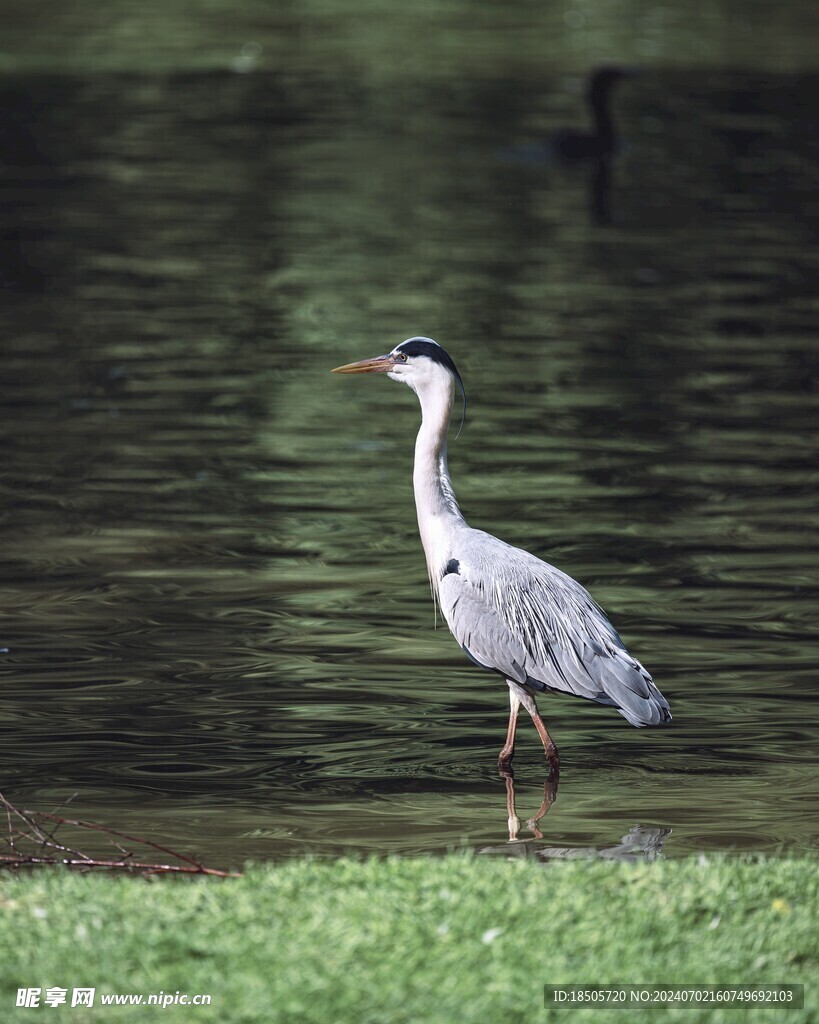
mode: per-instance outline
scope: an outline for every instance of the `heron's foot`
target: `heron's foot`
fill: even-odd
[[[527,828],[532,832],[532,838],[537,839],[545,838],[537,823],[537,818],[533,817],[528,819],[526,823]]]

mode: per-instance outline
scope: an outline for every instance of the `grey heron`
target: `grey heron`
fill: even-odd
[[[498,672],[509,688],[510,714],[505,744],[499,754],[499,770],[508,772],[513,757],[518,711],[523,704],[540,736],[552,773],[559,773],[559,755],[536,706],[535,695],[557,691],[583,697],[615,708],[634,726],[658,725],[671,720],[669,705],[644,667],[627,653],[623,642],[601,608],[577,581],[546,562],[466,523],[455,497],[447,463],[447,437],[455,386],[464,387],[452,357],[431,338],[413,337],[397,345],[387,354],[337,367],[332,373],[382,373],[409,386],[418,396],[423,416],[415,447],[413,482],[418,524],[433,594],[450,629],[469,658],[480,667]]]

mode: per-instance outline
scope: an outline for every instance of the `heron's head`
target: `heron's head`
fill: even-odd
[[[464,398],[464,411],[466,402],[464,387],[459,373],[450,355],[438,344],[430,338],[417,336],[405,340],[385,355],[348,364],[335,368],[333,373],[384,373],[391,379],[405,383],[420,396],[442,389],[450,397],[455,384],[459,387]]]

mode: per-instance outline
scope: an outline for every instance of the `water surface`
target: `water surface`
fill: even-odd
[[[502,681],[471,666],[432,612],[409,482],[418,410],[411,392],[383,379],[330,377],[332,365],[380,353],[410,334],[431,334],[453,353],[470,393],[466,428],[449,453],[455,487],[468,520],[550,560],[590,588],[673,705],[672,726],[637,732],[612,710],[556,695],[540,703],[563,756],[559,798],[540,822],[543,838],[513,849],[564,855],[601,851],[813,850],[818,826],[816,387],[817,81],[808,75],[651,68],[621,90],[616,106],[626,141],[613,173],[610,226],[592,223],[586,170],[517,158],[518,148],[585,117],[579,75],[406,81],[402,89],[287,72],[30,75],[5,79],[0,215],[3,355],[1,608],[0,789],[15,803],[49,810],[73,795],[72,814],[165,840],[219,864],[311,853],[440,851],[461,846],[508,852],[506,791],[494,764],[504,736],[508,700]],[[534,729],[522,727],[516,763],[517,809],[524,820],[542,803],[545,769]]]

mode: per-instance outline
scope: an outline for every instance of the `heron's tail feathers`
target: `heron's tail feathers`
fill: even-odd
[[[660,725],[672,720],[668,702],[654,683],[650,675],[642,665],[623,650],[609,652],[609,657],[594,659],[592,663],[592,672],[603,691],[593,699],[616,708],[635,727]]]
[[[667,702],[658,689],[651,684],[655,695],[646,700],[638,715],[631,707],[616,706],[621,714],[635,727],[662,725],[672,720],[672,716]]]

